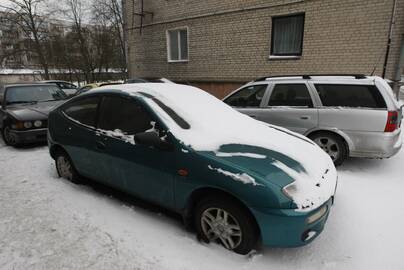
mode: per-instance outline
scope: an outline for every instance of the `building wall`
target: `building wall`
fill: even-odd
[[[143,26],[140,33],[140,16],[132,16],[133,12],[140,12],[141,0],[127,0],[125,4],[128,34],[129,73],[131,77],[166,77],[176,81],[199,85],[221,97],[230,91],[232,87],[261,76],[284,74],[323,73],[359,73],[370,74],[376,65],[376,74],[381,76],[387,41],[389,25],[392,12],[393,0],[280,0],[276,1],[252,0],[207,0],[203,1],[191,0],[144,0],[144,11],[153,12],[153,16],[146,14],[143,20]],[[291,60],[269,60],[272,16],[305,12],[305,21],[303,54],[300,58]],[[189,27],[189,61],[185,63],[167,63],[166,30],[184,26]],[[397,20],[394,31],[392,47],[388,64],[387,77],[392,79],[398,64],[400,46],[404,31],[404,1],[398,1]]]

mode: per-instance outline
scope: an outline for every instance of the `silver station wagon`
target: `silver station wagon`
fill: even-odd
[[[396,154],[402,146],[401,129],[402,109],[396,100],[392,90],[386,81],[379,77],[360,75],[300,75],[296,76],[269,77],[261,78],[247,84],[224,98],[224,102],[241,112],[261,121],[286,128],[309,137],[328,153],[336,165],[342,164],[345,159],[349,157],[388,158]]]

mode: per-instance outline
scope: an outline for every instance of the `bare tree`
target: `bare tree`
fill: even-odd
[[[46,48],[43,46],[47,37],[47,29],[45,23],[46,14],[39,14],[39,8],[44,6],[47,0],[4,0],[5,5],[0,5],[8,14],[7,19],[11,21],[15,26],[19,27],[28,43],[25,47],[25,50],[34,52],[38,56],[38,61],[44,72],[45,79],[49,79],[49,69],[48,60],[46,56]]]
[[[126,70],[126,66],[127,62],[126,57],[126,46],[124,36],[124,23],[122,5],[122,0],[100,0],[95,2],[92,9],[93,11],[93,18],[96,22],[96,24],[100,24],[102,21],[108,25],[112,27],[111,32],[112,37],[116,40],[119,47],[119,52],[118,56],[119,60],[119,65],[124,73]]]
[[[85,9],[83,5],[83,1],[77,0],[65,0],[67,7],[65,14],[73,24],[72,27],[72,33],[77,42],[78,47],[81,58],[81,69],[84,73],[86,80],[91,82],[95,80],[94,74],[95,66],[93,55],[91,51],[90,26],[84,23]]]

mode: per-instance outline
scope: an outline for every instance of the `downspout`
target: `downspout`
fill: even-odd
[[[394,81],[394,90],[396,94],[397,99],[400,100],[400,92],[401,82],[402,70],[404,67],[404,35],[402,35],[401,38],[401,45],[399,61],[396,67],[396,69]]]
[[[382,78],[385,78],[388,62],[392,40],[393,33],[395,21],[395,17],[397,4],[397,0],[394,0],[394,2],[391,19],[389,29],[389,33],[388,37],[387,46],[383,68]]]

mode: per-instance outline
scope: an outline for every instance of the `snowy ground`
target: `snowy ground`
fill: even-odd
[[[53,160],[49,157],[46,146],[18,149],[7,147],[0,140],[0,269],[210,269],[404,269],[404,205],[403,201],[404,181],[404,151],[390,160],[350,159],[339,171],[339,186],[335,205],[324,231],[311,245],[294,249],[265,249],[256,255],[248,257],[235,255],[217,246],[198,243],[193,234],[184,230],[178,217],[165,211],[128,198],[110,190],[94,186],[77,186],[56,177]]]

